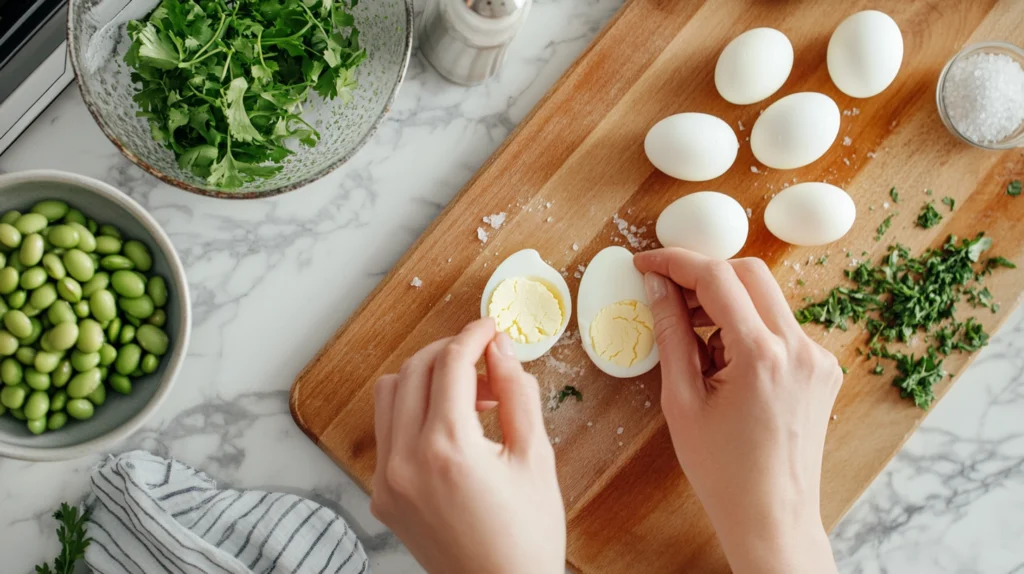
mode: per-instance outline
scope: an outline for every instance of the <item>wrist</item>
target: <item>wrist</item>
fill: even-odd
[[[817,511],[811,513],[791,513],[787,515],[763,516],[749,515],[740,527],[715,527],[732,570],[737,574],[823,574],[836,572],[830,543]]]

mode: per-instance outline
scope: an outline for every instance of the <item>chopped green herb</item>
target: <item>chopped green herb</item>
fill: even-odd
[[[892,223],[892,219],[899,213],[895,212],[885,218],[879,225],[876,231],[875,242],[880,241],[881,239],[886,233],[890,228]]]
[[[824,265],[827,263],[828,259],[828,255],[822,255],[817,261],[818,266],[819,265]]]
[[[583,400],[583,395],[575,386],[567,385],[559,392],[557,400],[559,405],[570,397],[574,397],[578,402]]]
[[[896,189],[896,187],[892,187],[889,191],[889,194],[894,203],[899,203],[900,201],[899,195]]]
[[[797,285],[802,287],[806,285],[805,281],[802,279],[797,279],[796,282]]]
[[[985,264],[984,274],[991,274],[993,270],[1000,267],[1004,268],[1013,269],[1017,268],[1016,264],[1002,256],[998,256],[993,258],[988,259]]]
[[[1008,195],[1015,197],[1021,195],[1023,189],[1021,180],[1012,180],[1008,185],[1006,191]]]
[[[84,559],[85,551],[93,539],[87,537],[86,525],[91,517],[88,509],[80,513],[78,508],[62,503],[59,510],[51,516],[60,522],[57,532],[58,539],[62,547],[61,552],[56,558],[52,569],[47,563],[35,566],[35,574],[72,574],[78,561]]]
[[[845,366],[841,366],[841,370],[844,375],[849,373],[849,369],[846,367]]]
[[[927,229],[933,227],[942,221],[943,217],[935,208],[933,203],[929,202],[922,207],[922,210],[917,219],[918,226]]]
[[[862,251],[861,253],[861,257],[864,257],[868,255],[868,252],[866,251]]]
[[[934,349],[929,347],[927,354],[917,359],[913,354],[908,355],[903,353],[887,353],[886,358],[894,360],[899,374],[894,378],[893,383],[899,390],[902,398],[911,399],[919,408],[927,410],[935,399],[934,386],[947,374],[942,367],[943,360],[939,359]]]
[[[954,211],[955,207],[955,201],[956,200],[951,197],[947,196],[942,199],[942,203],[948,206],[948,207],[951,212]]]
[[[931,196],[933,195],[933,191],[931,189],[927,189],[926,188],[925,193],[927,196]]]
[[[869,212],[873,212],[875,209],[876,208],[872,205],[868,205],[870,206],[868,208]]]
[[[876,375],[880,375],[884,374],[884,369],[883,365],[880,364],[882,363],[876,363],[876,366],[872,369],[872,374]]]

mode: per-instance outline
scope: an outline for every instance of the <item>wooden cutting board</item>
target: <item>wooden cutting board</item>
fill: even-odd
[[[579,270],[602,248],[615,243],[645,249],[654,245],[653,222],[664,207],[682,195],[705,189],[727,192],[752,211],[750,236],[741,256],[759,256],[769,263],[794,308],[843,280],[842,273],[855,259],[879,259],[890,243],[900,242],[919,252],[953,234],[967,237],[984,230],[996,240],[992,252],[1024,263],[1024,198],[1010,198],[1004,190],[1011,179],[1024,177],[1024,151],[984,152],[957,141],[941,124],[935,108],[935,82],[944,63],[967,42],[996,39],[1024,44],[1024,4],[1018,0],[847,0],[843,2],[748,0],[631,0],[583,55],[299,376],[292,390],[291,408],[298,425],[366,489],[375,465],[372,386],[379,374],[396,371],[404,359],[429,341],[453,334],[478,315],[481,291],[490,274],[505,256],[524,248],[535,248],[557,269],[563,270],[574,294],[579,282]],[[585,573],[727,572],[727,567],[710,525],[677,464],[659,407],[659,370],[635,380],[611,380],[591,364],[577,341],[575,320],[551,355],[527,365],[548,393],[572,383],[585,397],[545,411],[568,514],[570,564]],[[831,529],[927,415],[900,398],[886,378],[868,373],[873,364],[855,353],[866,337],[861,330],[827,332],[810,326],[807,331],[836,355],[850,371],[835,407],[824,458],[822,513]],[[843,111],[840,137],[824,158],[800,170],[775,171],[756,164],[745,139],[760,111],[777,98],[800,91],[819,91],[833,97]],[[844,96],[831,84],[825,63],[827,40],[842,18],[865,8],[883,9],[897,21],[904,35],[905,55],[897,80],[879,96],[861,101]],[[643,155],[643,135],[658,119],[687,110],[717,114],[735,127],[742,145],[737,162],[726,175],[705,184],[677,181],[656,171]],[[765,230],[761,215],[771,195],[790,183],[825,180],[847,189],[856,200],[859,218],[849,236],[825,248],[797,248],[778,241]],[[728,104],[714,91],[713,72],[718,52],[738,33],[762,25],[782,30],[795,45],[795,68],[783,88],[769,101],[741,107]],[[1013,310],[1024,287],[1024,271],[1003,271],[985,283],[1003,305],[997,314],[984,309],[973,312],[990,332]],[[919,209],[931,198],[944,216],[942,225],[924,231],[913,226]],[[945,361],[948,371],[960,373],[971,357],[956,354]],[[880,221],[899,210],[882,242],[873,239]],[[508,220],[496,230],[481,219],[504,211]],[[955,197],[957,210],[950,214],[939,198]],[[903,201],[893,206],[887,190],[898,187]],[[486,244],[478,239],[478,227],[487,233]],[[828,253],[826,265],[811,264]]]

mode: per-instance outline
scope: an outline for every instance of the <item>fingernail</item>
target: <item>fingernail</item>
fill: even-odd
[[[659,274],[654,272],[647,272],[644,277],[644,283],[646,292],[649,302],[653,304],[667,295],[667,283],[665,278]]]
[[[504,332],[499,332],[495,339],[495,343],[500,353],[509,357],[515,357],[515,350],[514,345],[510,337]]]

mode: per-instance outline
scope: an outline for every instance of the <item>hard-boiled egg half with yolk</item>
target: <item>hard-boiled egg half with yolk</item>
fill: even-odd
[[[577,301],[577,319],[583,347],[596,366],[609,375],[619,378],[636,377],[649,371],[660,361],[654,334],[654,318],[645,292],[643,276],[634,266],[632,253],[623,247],[611,246],[597,253],[585,271],[580,284]]]
[[[484,289],[481,304],[481,316],[494,318],[498,330],[507,333],[513,341],[517,358],[522,362],[534,361],[550,350],[566,329],[572,312],[570,292],[564,278],[553,268],[544,262],[536,250],[526,249],[510,255],[494,271]]]

